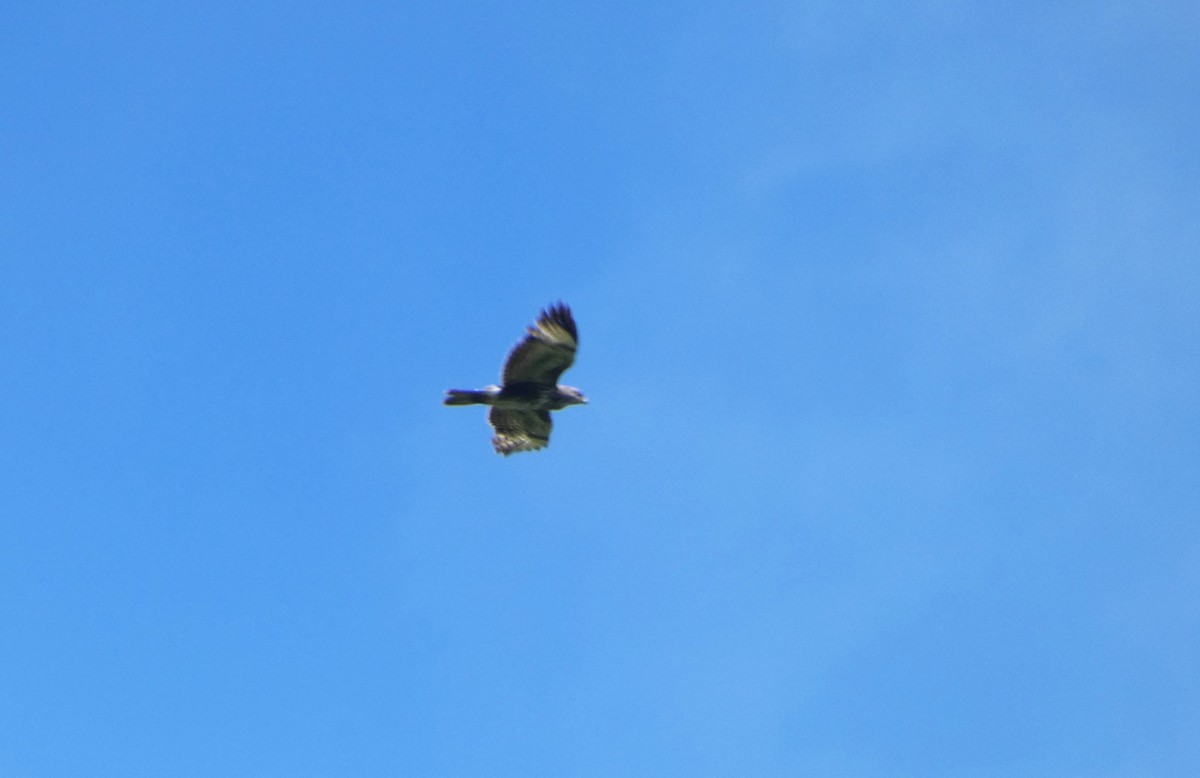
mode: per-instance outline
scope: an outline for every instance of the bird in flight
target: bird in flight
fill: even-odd
[[[577,328],[569,308],[560,302],[543,309],[534,326],[527,327],[527,334],[510,352],[503,367],[500,386],[493,385],[480,390],[448,390],[444,401],[445,405],[464,405],[483,404],[491,406],[487,420],[495,432],[492,442],[495,451],[506,456],[517,452],[538,450],[548,445],[552,424],[550,412],[587,401],[580,389],[556,383],[562,373],[572,365],[578,345]]]

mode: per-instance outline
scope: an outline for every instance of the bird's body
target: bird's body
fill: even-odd
[[[557,384],[558,377],[573,363],[578,341],[577,329],[569,308],[560,303],[543,310],[534,327],[528,328],[526,337],[509,352],[502,371],[502,385],[493,385],[480,390],[448,390],[444,401],[446,405],[464,405],[483,404],[491,406],[489,421],[496,434],[492,441],[496,452],[506,456],[516,452],[537,450],[547,445],[552,424],[549,412],[588,402],[577,388]]]
[[[445,405],[485,404],[498,408],[509,410],[560,410],[579,401],[578,389],[573,392],[567,391],[570,387],[549,386],[525,382],[503,386],[489,386],[482,390],[448,390]]]

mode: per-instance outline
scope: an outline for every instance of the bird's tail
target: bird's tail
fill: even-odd
[[[451,389],[446,392],[444,404],[452,406],[458,405],[486,404],[489,397],[488,393],[484,391]]]

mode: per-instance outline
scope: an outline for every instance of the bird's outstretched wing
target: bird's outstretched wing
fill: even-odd
[[[492,407],[489,413],[489,423],[496,432],[492,441],[495,451],[506,456],[517,452],[538,450],[548,445],[552,424],[549,411],[527,411],[509,410]]]
[[[560,302],[542,311],[535,325],[528,328],[526,337],[514,347],[508,356],[504,365],[501,378],[503,384],[528,383],[555,385],[563,372],[573,363],[578,343],[577,329],[570,310],[566,305]]]

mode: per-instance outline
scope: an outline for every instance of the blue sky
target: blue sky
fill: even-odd
[[[0,621],[0,773],[13,776],[640,775],[1179,777],[1200,769],[1200,305],[1199,14],[1194,3],[244,3],[6,4],[0,12]],[[483,410],[442,408],[443,389],[493,383],[502,357],[543,305],[561,298],[576,310],[582,351],[568,377],[592,402],[560,413],[549,450],[503,459],[492,453]]]

